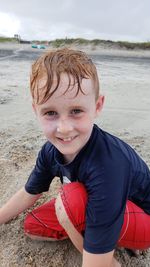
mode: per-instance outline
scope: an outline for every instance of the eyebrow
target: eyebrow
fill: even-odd
[[[74,105],[70,108],[73,109],[83,109],[86,108],[80,105]]]

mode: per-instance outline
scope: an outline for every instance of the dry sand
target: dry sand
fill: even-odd
[[[32,49],[29,45],[6,45],[0,45],[0,147],[0,181],[1,187],[0,206],[18,189],[23,186],[35,162],[36,156],[39,149],[45,140],[39,128],[31,108],[31,101],[29,91],[29,78],[30,66],[32,61],[44,51]],[[106,104],[103,112],[97,123],[106,130],[121,137],[135,148],[150,166],[150,93],[150,83],[148,65],[150,68],[150,53],[136,51],[130,52],[121,50],[110,50],[100,49],[87,51],[92,54],[119,56],[130,59],[130,62],[124,61],[118,62],[118,67],[109,58],[101,63],[97,62],[98,69],[101,73],[101,78],[102,90],[106,97]],[[53,267],[57,266],[74,267],[81,266],[81,256],[73,246],[69,240],[58,242],[42,242],[32,241],[23,234],[23,223],[25,213],[5,225],[0,226],[0,267],[43,267],[41,266]],[[137,258],[129,256],[123,248],[116,252],[116,255],[123,267],[131,266],[146,267],[150,266],[150,251],[143,251]],[[44,195],[37,205],[49,197],[55,196],[60,185],[59,180],[56,179],[52,184],[49,196]],[[142,63],[132,63],[136,58],[142,59]]]

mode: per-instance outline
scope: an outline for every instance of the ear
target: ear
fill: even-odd
[[[36,116],[37,114],[36,106],[34,102],[32,102],[32,108],[35,114]]]
[[[97,100],[96,103],[96,116],[100,113],[103,107],[105,98],[103,95],[100,95]]]

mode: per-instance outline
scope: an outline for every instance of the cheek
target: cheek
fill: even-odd
[[[80,129],[81,132],[86,133],[88,131],[90,131],[93,126],[93,118],[92,118],[89,116],[83,116],[85,117],[81,119],[83,120],[78,121],[77,125],[78,129]]]
[[[55,122],[51,122],[46,120],[42,120],[40,121],[41,127],[45,135],[49,135],[53,133],[54,131],[55,133],[56,127],[56,123]]]

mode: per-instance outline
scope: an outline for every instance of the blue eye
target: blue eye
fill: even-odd
[[[70,112],[73,114],[79,114],[83,111],[80,109],[74,109]]]
[[[56,116],[57,114],[57,112],[53,111],[48,111],[48,113],[47,111],[45,115],[52,116]]]

